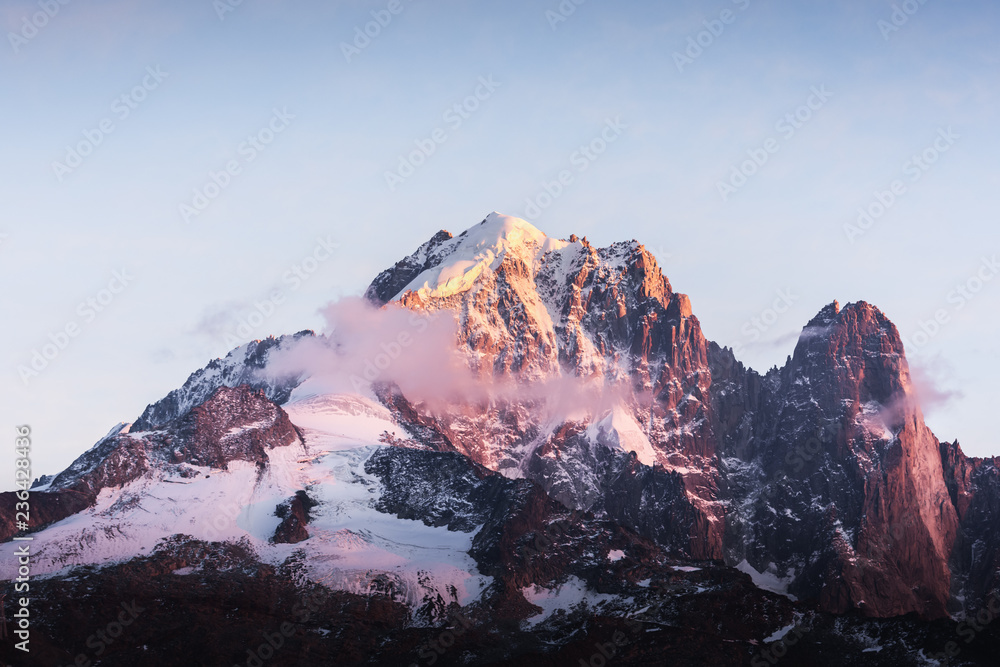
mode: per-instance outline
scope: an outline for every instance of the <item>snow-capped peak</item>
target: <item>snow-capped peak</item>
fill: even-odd
[[[568,242],[550,238],[524,219],[504,215],[494,211],[481,222],[442,244],[441,251],[445,256],[444,261],[423,271],[390,300],[397,299],[408,291],[416,292],[424,297],[443,298],[464,292],[487,270],[494,270],[508,253],[516,256],[531,266],[547,252],[567,247]]]

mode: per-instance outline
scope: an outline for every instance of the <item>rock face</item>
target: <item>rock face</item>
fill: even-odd
[[[737,460],[731,467],[743,491],[728,521],[732,560],[742,557],[760,571],[774,564],[782,574],[793,577],[791,590],[802,597],[819,597],[824,608],[840,613],[856,607],[871,615],[888,616],[917,612],[933,616],[944,616],[950,598],[951,576],[948,566],[958,524],[955,508],[948,494],[937,441],[924,424],[912,390],[902,344],[896,329],[878,310],[861,301],[841,310],[836,302],[825,308],[807,325],[788,364],[765,381],[753,410],[756,423],[748,436],[730,445]],[[763,472],[764,480],[746,479],[747,464],[755,473]]]
[[[266,466],[268,458],[266,450],[302,442],[301,435],[283,410],[269,399],[263,390],[254,390],[245,384],[234,388],[220,387],[204,402],[170,424],[167,438],[162,442],[169,447],[175,440],[179,443],[169,454],[173,463],[183,462],[225,470],[230,461],[239,460],[255,462],[259,466]]]
[[[982,557],[982,548],[996,554],[996,467],[948,453],[926,426],[913,392],[900,335],[880,311],[866,303],[828,305],[806,326],[786,366],[763,375],[741,365],[732,352],[706,340],[686,296],[675,292],[650,253],[635,241],[598,249],[582,241],[552,240],[524,221],[495,214],[457,237],[443,231],[376,279],[365,294],[378,306],[392,301],[417,311],[454,311],[459,323],[459,343],[476,373],[529,386],[565,388],[564,378],[598,387],[599,402],[581,390],[578,410],[554,411],[542,392],[523,391],[515,398],[503,394],[434,414],[389,386],[379,395],[415,439],[438,450],[455,451],[507,476],[531,478],[566,505],[604,515],[687,557],[715,559],[769,573],[792,593],[839,614],[854,608],[867,615],[892,616],[914,612],[933,618],[961,609],[961,598],[983,600],[996,584],[996,560]]]
[[[949,492],[959,518],[959,535],[952,558],[952,567],[958,576],[958,581],[953,581],[953,592],[965,598],[969,607],[982,608],[988,603],[990,592],[1000,591],[1000,522],[997,518],[1000,514],[1000,457],[980,459],[966,457],[957,443],[941,443],[941,454]]]

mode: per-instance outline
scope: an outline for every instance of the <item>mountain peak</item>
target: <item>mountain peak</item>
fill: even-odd
[[[873,305],[865,301],[852,302],[841,308],[839,302],[835,300],[820,310],[804,328],[800,340],[811,339],[833,333],[834,329],[845,329],[862,337],[873,336],[882,339],[878,347],[886,345],[886,339],[892,352],[902,354],[900,337],[895,326],[883,312]]]
[[[473,241],[478,247],[488,246],[494,247],[502,243],[509,245],[518,244],[532,244],[543,243],[549,237],[527,221],[518,217],[509,216],[493,211],[478,224],[464,231],[458,238],[461,246]]]
[[[412,253],[376,277],[365,293],[366,299],[380,306],[399,298],[409,291],[432,297],[448,296],[467,290],[486,267],[496,268],[495,264],[509,252],[532,262],[537,255],[569,244],[551,239],[527,221],[493,211],[480,222],[467,229],[456,237],[446,230],[441,230]]]
[[[506,256],[512,255],[531,265],[547,252],[565,247],[570,243],[550,238],[524,219],[501,214],[494,211],[483,220],[456,237],[443,239],[433,247],[433,253],[425,250],[427,243],[402,263],[409,265],[420,265],[421,271],[407,273],[408,282],[400,286],[400,281],[393,281],[393,286],[398,288],[394,295],[381,294],[382,301],[393,301],[408,292],[414,292],[425,298],[445,298],[467,291],[482,274],[497,268]],[[429,256],[421,265],[421,254]]]
[[[806,326],[808,328],[818,326],[827,326],[833,322],[840,313],[841,309],[838,301],[834,300],[829,304],[822,308]]]
[[[479,224],[472,227],[470,229],[483,226],[492,227],[503,227],[524,229],[539,235],[544,236],[546,235],[528,221],[514,216],[509,216],[496,211],[491,211]]]
[[[827,396],[831,405],[846,398],[859,405],[873,400],[884,406],[892,405],[907,394],[910,387],[910,379],[902,342],[896,327],[878,308],[864,301],[849,303],[841,309],[836,300],[822,309],[803,329],[793,354],[792,375],[801,379],[803,390],[814,391]]]

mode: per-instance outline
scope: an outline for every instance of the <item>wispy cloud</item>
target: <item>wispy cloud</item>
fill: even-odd
[[[964,394],[961,390],[948,387],[956,377],[953,367],[942,357],[937,355],[917,362],[910,361],[910,372],[912,385],[918,402],[924,412],[928,414],[947,407],[954,401],[963,398]]]

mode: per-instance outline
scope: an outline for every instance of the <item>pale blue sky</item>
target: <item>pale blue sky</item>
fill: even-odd
[[[285,299],[252,338],[321,326],[317,309],[341,295],[359,294],[373,277],[443,227],[457,233],[495,210],[522,217],[563,169],[573,180],[532,222],[551,236],[586,235],[597,245],[635,237],[657,253],[675,289],[687,293],[709,339],[742,347],[741,357],[762,372],[792,352],[795,333],[827,302],[866,300],[880,307],[909,339],[941,309],[948,321],[909,357],[947,394],[927,407],[929,423],[941,439],[959,439],[971,455],[1000,454],[992,423],[1000,366],[1000,280],[986,282],[972,300],[948,295],[1000,250],[996,216],[1000,194],[998,77],[1000,8],[988,1],[928,0],[885,38],[877,22],[893,20],[891,2],[612,2],[586,0],[564,22],[551,20],[560,2],[400,0],[399,11],[349,63],[341,47],[390,3],[245,0],[220,18],[212,0],[69,2],[29,39],[11,39],[40,8],[34,1],[4,0],[0,5],[5,41],[1,46],[0,270],[3,280],[2,423],[33,426],[35,474],[58,472],[117,422],[133,418],[213,357],[227,353],[238,322],[276,287]],[[16,369],[69,323],[80,331],[48,366],[25,386]],[[897,179],[906,190],[864,234],[850,243],[843,229]],[[414,173],[390,190],[384,174],[440,128],[445,139]],[[207,207],[187,223],[178,210],[233,160],[240,171]],[[61,182],[52,165],[103,123],[113,129]],[[723,202],[718,183],[764,145],[772,147],[766,163]],[[904,164],[950,128],[952,140],[917,181]],[[304,281],[288,272],[319,248],[319,238],[340,248]],[[753,340],[748,333],[781,291],[791,289],[793,304]],[[623,128],[593,161],[577,153],[617,117]],[[809,101],[815,106],[793,132],[777,123]],[[261,151],[243,142],[269,126],[282,128]],[[702,51],[679,71],[677,58],[701,32]],[[446,112],[478,90],[481,97],[465,118]],[[100,293],[123,268],[128,285],[116,295]],[[113,299],[91,318],[85,299]],[[12,467],[10,448],[0,448],[0,466]],[[809,99],[814,87],[830,97]]]

